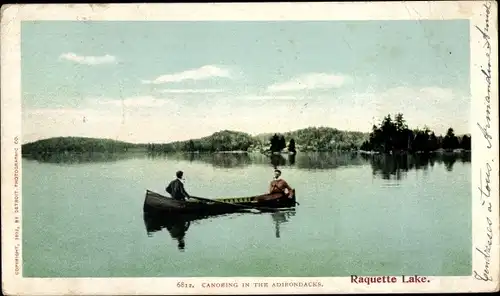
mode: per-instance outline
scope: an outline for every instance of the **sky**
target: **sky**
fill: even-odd
[[[104,21],[100,22],[52,21],[22,22],[21,52],[23,143],[56,136],[78,136],[108,138],[132,142],[167,142],[203,137],[221,130],[236,130],[252,134],[289,131],[312,126],[326,126],[344,130],[369,132],[372,126],[388,114],[402,113],[411,128],[428,127],[442,135],[452,126],[457,134],[469,133],[470,95],[470,76],[469,23],[463,20],[440,21],[356,21],[202,22]]]

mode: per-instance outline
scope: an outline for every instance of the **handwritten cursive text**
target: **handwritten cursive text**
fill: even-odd
[[[485,107],[485,117],[484,115],[485,122],[482,126],[478,121],[477,126],[478,126],[487,142],[487,148],[491,149],[492,145],[491,144],[492,136],[490,132],[491,124],[491,105],[490,101],[491,95],[491,48],[489,32],[490,23],[490,13],[491,3],[483,4],[483,6],[485,9],[485,24],[483,28],[478,27],[480,26],[475,26],[477,30],[481,33],[483,39],[485,51],[485,55],[487,59],[487,63],[486,67],[481,66],[481,72],[484,77],[486,84],[487,93],[484,99]]]
[[[480,194],[481,205],[485,205],[485,198],[489,198],[491,193],[491,185],[490,187],[491,182],[490,177],[492,169],[492,168],[489,162],[487,163],[486,164],[486,171],[483,178],[483,172],[483,171],[484,170],[480,169],[480,183],[478,189],[481,195]],[[484,187],[483,186],[483,180],[484,179],[485,183],[486,183]]]
[[[476,247],[475,250],[481,254],[484,259],[484,265],[483,269],[481,273],[479,273],[474,269],[474,275],[475,279],[485,281],[492,281],[492,276],[490,275],[491,253],[493,236],[492,229],[492,221],[488,216],[486,219],[487,224],[486,231],[487,241],[481,249]]]

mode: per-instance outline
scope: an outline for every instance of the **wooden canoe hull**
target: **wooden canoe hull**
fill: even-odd
[[[144,211],[149,212],[168,212],[174,214],[214,215],[237,212],[248,211],[248,208],[238,207],[239,205],[258,208],[264,210],[268,209],[289,208],[294,207],[296,203],[295,193],[292,198],[280,193],[245,197],[227,198],[212,199],[220,202],[208,202],[191,199],[184,201],[175,200],[171,198],[149,190],[147,189],[144,204]]]

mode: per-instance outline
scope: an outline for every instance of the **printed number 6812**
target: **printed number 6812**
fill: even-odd
[[[180,288],[194,288],[194,285],[183,282],[177,282],[177,287]]]

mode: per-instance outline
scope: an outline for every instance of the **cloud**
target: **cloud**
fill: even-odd
[[[459,95],[454,93],[453,89],[448,88],[434,87],[413,88],[407,87],[395,87],[388,90],[380,94],[382,99],[386,98],[389,99],[403,102],[404,104],[417,102],[435,103],[452,100]]]
[[[221,93],[225,91],[226,90],[220,89],[164,89],[159,91],[162,93],[167,93],[184,94],[203,93]]]
[[[116,57],[111,55],[107,54],[103,56],[81,56],[74,53],[65,53],[60,55],[60,59],[66,60],[81,64],[92,65],[107,64],[116,63],[117,60]]]
[[[144,110],[139,109],[129,110],[114,107],[112,108],[87,108],[83,109],[71,108],[49,108],[28,109],[23,111],[23,143],[34,141],[46,138],[64,136],[99,137],[135,142],[146,143],[151,141],[168,142],[173,140],[205,136],[208,131],[196,123],[199,117],[203,117],[203,114],[193,114],[188,111],[169,109],[167,114],[164,110],[156,108]]]
[[[121,107],[121,106],[132,107],[159,107],[172,103],[166,99],[159,99],[152,96],[138,96],[140,97],[135,97],[116,100],[99,100],[97,104],[106,105],[111,105]]]
[[[393,116],[397,113],[402,113],[409,126],[416,128],[426,125],[438,133],[446,132],[446,129],[451,126],[455,128],[459,133],[465,133],[469,131],[468,124],[470,113],[470,105],[471,101],[469,96],[450,88],[445,88],[432,86],[420,88],[401,86],[379,91],[368,91],[351,94],[345,94],[340,99],[343,109],[348,110],[353,106],[363,106],[363,111],[366,115],[366,129],[374,123],[378,124],[385,116],[389,114]]]
[[[468,100],[463,94],[458,94],[452,88],[430,87],[425,87],[419,88],[402,86],[392,88],[382,91],[360,93],[356,93],[353,97],[357,104],[364,104],[367,108],[374,107],[380,110],[411,110],[420,111],[432,108],[433,109],[438,109],[442,112],[442,108],[446,107],[450,108],[465,102]]]
[[[342,86],[347,83],[351,79],[347,76],[338,74],[318,73],[308,73],[296,77],[289,81],[285,82],[278,83],[271,85],[267,88],[267,92],[273,93],[278,92],[295,91],[302,90],[325,89],[338,88]]]
[[[78,117],[88,115],[86,114],[98,112],[103,115],[106,112],[101,110],[87,109],[65,108],[39,108],[37,109],[29,109],[22,113],[28,117],[33,116],[45,116],[49,118],[55,117],[54,118],[65,115],[74,116]]]
[[[413,87],[402,86],[388,89],[371,89],[345,92],[333,95],[325,93],[316,96],[273,95],[260,93],[239,95],[218,94],[209,100],[202,100],[196,104],[184,104],[184,100],[172,100],[151,96],[142,96],[123,98],[102,98],[87,100],[88,104],[79,108],[28,109],[23,112],[23,134],[26,139],[31,140],[55,136],[99,136],[137,142],[167,142],[205,136],[223,129],[232,129],[254,133],[286,131],[312,126],[329,126],[344,130],[370,131],[372,124],[379,124],[385,115],[402,112],[410,128],[428,126],[438,134],[445,134],[448,127],[453,127],[457,134],[470,132],[470,96],[454,89],[433,86]]]
[[[196,69],[192,69],[181,72],[170,74],[160,76],[153,80],[142,80],[142,84],[161,84],[173,82],[180,82],[186,80],[204,80],[212,78],[230,78],[232,73],[227,69],[212,65],[206,65]]]
[[[241,97],[241,99],[246,100],[266,101],[281,100],[296,100],[301,99],[301,97],[293,96],[287,96],[279,95],[275,96],[267,95],[247,95],[249,96],[245,96]]]

